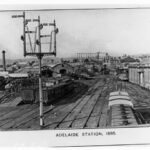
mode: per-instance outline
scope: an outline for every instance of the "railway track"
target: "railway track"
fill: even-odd
[[[43,128],[46,128],[51,121],[49,123],[49,118],[54,116],[54,120],[55,118],[55,113],[57,117],[60,114],[56,113],[61,110],[61,111],[69,109],[70,108],[66,108],[69,107],[68,104],[69,103],[71,102],[71,106],[72,105],[74,100],[81,98],[85,97],[84,96],[84,92],[85,94],[86,89],[84,86],[81,90],[80,88],[80,92],[78,91],[80,93],[75,92],[73,95],[71,94],[63,99],[59,102],[53,105],[53,106],[50,110],[48,107],[48,109],[44,111],[44,115],[46,119],[44,120],[45,124],[45,127]],[[14,128],[29,128],[33,126],[31,125],[35,124],[37,125],[33,125],[35,126],[33,127],[38,129],[39,127],[38,123],[39,121],[38,115],[35,114],[33,117],[23,122],[18,125],[14,126]],[[90,88],[87,93],[90,93],[91,92]],[[50,113],[50,117],[49,115]],[[60,115],[62,115],[61,113]],[[32,123],[33,121],[33,124]]]
[[[85,87],[77,87],[74,93],[70,93],[59,101],[55,101],[51,106],[44,106],[44,121],[45,125],[44,125],[43,129],[77,129],[82,128],[80,129],[89,128],[105,128],[109,126],[115,127],[128,126],[135,126],[139,124],[145,124],[147,123],[145,119],[142,114],[135,109],[124,105],[112,106],[112,108],[108,110],[108,99],[110,92],[113,92],[117,90],[124,91],[128,92],[131,97],[137,94],[138,90],[129,83],[128,82],[118,81],[113,78],[107,77],[109,78],[103,77],[106,79],[101,79],[99,78],[92,81],[89,85],[90,86],[87,90]],[[40,129],[39,122],[39,112],[38,105],[35,105],[38,107],[33,110],[29,108],[29,111],[23,110],[21,118],[15,109],[14,114],[14,119],[5,120],[9,117],[6,116],[11,116],[11,113],[5,115],[0,123],[0,129]],[[133,98],[133,102],[138,101]]]
[[[105,84],[103,84],[102,87],[102,89],[100,93],[98,93],[96,97],[96,100],[92,108],[89,113],[89,114],[86,119],[83,125],[82,124],[83,128],[89,127],[87,125],[87,124],[95,108],[99,101],[100,96],[101,97],[103,90],[103,86],[105,86]],[[69,127],[72,128],[74,123],[78,118],[77,119],[78,115],[78,113],[72,121]],[[81,109],[80,112],[84,111],[83,110],[90,100],[90,98],[86,103]],[[91,96],[92,98],[95,94],[96,96],[96,94],[93,93]],[[98,127],[98,124],[97,125]]]
[[[89,89],[89,90],[81,99],[70,111],[67,115],[63,117],[61,121],[57,123],[57,124],[54,128],[54,129],[59,128],[61,128],[61,123],[62,125],[64,121],[65,122],[65,119],[70,122],[67,122],[67,126],[65,123],[65,128],[67,127],[68,128],[74,128],[79,127],[78,121],[78,123],[74,123],[77,121],[81,119],[83,119],[82,115],[83,111],[87,109],[86,107],[90,106],[89,103],[93,97],[94,98],[96,99],[93,102],[93,107],[91,107],[91,110],[87,113],[90,113],[86,116],[83,116],[85,117],[84,124],[83,122],[81,128],[85,128],[88,121],[97,103],[102,91],[98,91],[97,94],[95,94],[96,92],[101,86],[102,89],[105,84],[99,85],[99,81],[93,89],[93,87]],[[78,107],[79,107],[77,113],[74,112],[74,110]],[[86,101],[83,99],[87,99]],[[93,96],[97,95],[96,96],[96,97]],[[80,108],[79,106],[80,104]],[[72,116],[69,116],[70,115]]]
[[[100,91],[97,89],[105,87],[104,86],[104,82],[103,84],[96,83],[96,84],[93,88],[93,86],[79,99],[77,103],[74,104],[71,108],[66,114],[59,117],[58,122],[56,118],[56,121],[52,123],[47,120],[47,125],[46,123],[45,128],[51,128],[55,129],[60,128],[81,128],[86,128],[86,126],[91,115],[98,102],[98,100],[101,94],[102,90]],[[88,112],[86,115],[86,110],[88,110]],[[93,94],[96,92],[98,94]],[[82,124],[80,121],[82,120]],[[94,98],[92,97],[97,96]],[[81,123],[81,127],[80,124],[80,122]],[[92,104],[92,108],[91,106]]]
[[[112,108],[109,112],[109,118],[107,115],[108,96],[110,91],[114,91],[114,89],[126,91],[127,89],[127,84],[126,82],[118,81],[117,82],[112,79],[101,81],[96,80],[93,84],[85,94],[77,95],[77,93],[73,95],[71,95],[66,99],[63,100],[66,101],[70,99],[78,99],[76,102],[68,105],[63,105],[64,106],[58,105],[54,106],[51,110],[45,111],[44,116],[45,114],[45,124],[44,129],[54,129],[85,128],[99,128],[109,126],[121,126],[136,125],[141,124],[145,121],[141,119],[141,118],[140,114],[136,113],[136,111],[131,108],[124,106],[112,107]],[[23,123],[18,126],[13,126],[16,128],[32,128],[32,126],[30,121],[29,119],[27,124],[27,122]],[[39,129],[38,121],[39,122],[37,115],[36,117],[32,119],[33,124],[37,123],[36,127],[34,124],[34,129]],[[59,103],[63,104],[63,101]],[[60,112],[61,113],[57,113],[59,110]],[[62,113],[61,112],[66,112],[64,113],[60,114]],[[54,115],[54,118],[51,117]],[[56,113],[56,118],[55,116]]]
[[[39,120],[39,110],[37,106],[37,109],[34,109],[25,114],[17,121],[12,122],[11,120],[8,120],[7,124],[3,124],[3,126],[0,125],[0,127],[5,129],[8,128],[8,129],[11,128],[21,128],[19,127],[25,128],[23,127],[30,128],[28,127],[33,125],[29,123],[32,122]],[[72,96],[72,94],[68,94],[67,98],[66,100],[66,97],[63,97],[65,98],[61,100],[61,102],[56,102],[56,104],[49,106],[46,107],[45,105],[44,111],[44,115],[45,115],[51,112],[61,105],[64,106],[63,102],[64,104],[66,101],[67,100],[69,100],[73,95],[74,97],[78,94],[76,93],[75,92]],[[86,89],[86,87],[79,88],[82,90],[80,90],[81,94],[77,95],[80,96],[85,93]],[[25,119],[22,119],[23,118]]]

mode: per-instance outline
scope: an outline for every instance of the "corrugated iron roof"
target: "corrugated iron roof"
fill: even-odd
[[[15,78],[25,77],[28,77],[28,74],[26,73],[12,73],[7,75],[10,77]]]

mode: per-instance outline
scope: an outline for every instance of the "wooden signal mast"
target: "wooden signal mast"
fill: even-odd
[[[23,35],[21,37],[22,42],[23,40],[24,50],[24,56],[37,56],[37,57],[39,61],[39,96],[40,108],[39,106],[40,114],[39,112],[40,118],[40,126],[42,127],[44,126],[43,109],[43,99],[42,82],[42,72],[41,74],[42,60],[43,56],[53,55],[56,56],[56,35],[58,32],[58,27],[57,29],[55,19],[53,23],[47,23],[41,24],[40,20],[40,16],[38,16],[38,19],[32,19],[34,20],[28,19],[26,19],[25,16],[25,12],[23,12],[23,15],[15,15],[11,17],[14,18],[23,18]],[[26,33],[30,34],[34,33],[34,32],[27,30],[29,31],[26,31],[26,27],[28,23],[29,22],[38,22],[38,27],[37,25],[38,31],[38,39],[37,39],[35,44],[39,45],[38,46],[38,51],[34,51],[28,52],[26,48]],[[52,32],[54,32],[54,51],[52,52],[50,48],[50,51],[48,52],[42,52],[41,47],[41,38],[45,37],[49,37],[52,38]],[[50,35],[41,35],[41,30],[42,30],[44,26],[54,26],[54,30],[52,31]],[[50,44],[52,44],[51,42]],[[51,45],[49,46],[51,47]],[[31,48],[32,50],[32,47]]]

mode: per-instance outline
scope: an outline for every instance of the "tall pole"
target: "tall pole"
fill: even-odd
[[[40,16],[38,16],[38,31],[39,29],[38,33],[38,37],[39,43],[38,47],[39,55],[38,53],[39,65],[39,94],[40,108],[40,126],[42,127],[44,125],[43,116],[43,99],[42,84],[42,75],[41,70],[42,64],[41,63],[42,59],[41,46],[41,30],[40,32],[41,28],[40,21]]]
[[[54,52],[56,55],[56,23],[54,19]]]
[[[56,35],[58,32],[58,28],[56,28],[56,24],[54,19],[54,23],[50,23],[48,24],[46,23],[45,25],[40,23],[40,16],[38,16],[38,19],[32,19],[34,20],[28,19],[26,19],[25,16],[25,12],[23,12],[23,15],[13,15],[12,18],[23,18],[23,35],[21,37],[22,42],[23,40],[24,48],[24,56],[35,56],[35,54],[38,58],[39,62],[39,101],[40,105],[39,107],[40,123],[41,128],[44,124],[43,106],[43,98],[42,81],[42,75],[41,71],[42,63],[42,59],[44,55],[55,55],[56,57]],[[38,46],[38,52],[36,51],[32,51],[32,53],[27,51],[26,48],[26,33],[35,33],[31,31],[26,31],[26,27],[28,23],[29,22],[38,22],[38,40],[37,38],[36,43]],[[54,52],[48,52],[50,53],[45,52],[45,53],[41,51],[41,37],[47,37],[52,36],[52,32],[54,32]],[[41,36],[41,30],[43,27],[44,26],[52,26],[50,25],[54,26],[54,31],[51,32],[51,35],[45,35]],[[36,34],[36,31],[35,32]]]
[[[25,16],[25,12],[23,12],[23,33],[24,41],[23,39],[24,43],[24,56],[26,56],[26,35],[25,31],[26,23]]]

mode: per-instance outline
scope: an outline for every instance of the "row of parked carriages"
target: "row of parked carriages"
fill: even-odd
[[[45,105],[51,104],[54,101],[66,95],[71,92],[73,92],[74,88],[74,84],[73,81],[68,81],[58,84],[55,85],[50,87],[44,87],[43,90],[43,101]],[[39,90],[38,86],[33,86],[35,87],[27,87],[23,88],[21,93],[22,99],[23,99],[25,103],[39,103]]]

